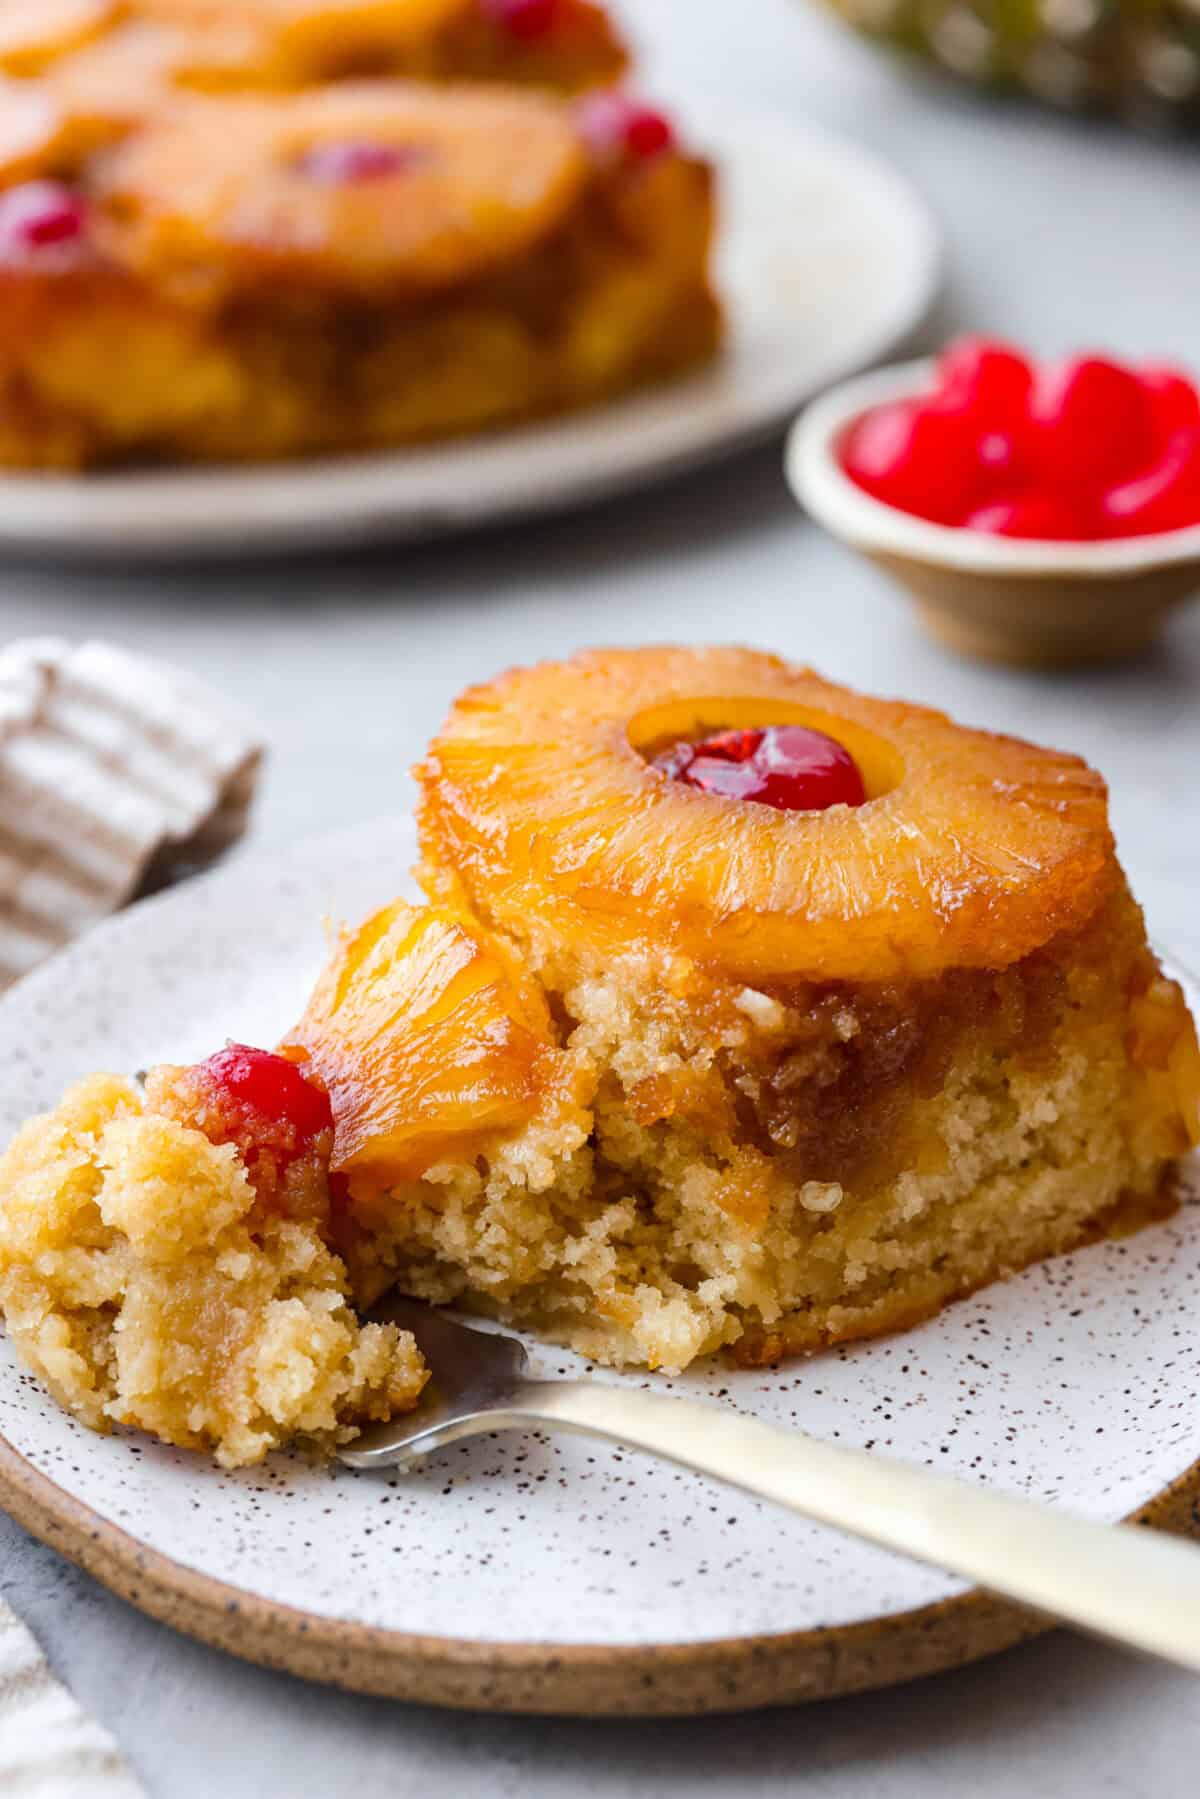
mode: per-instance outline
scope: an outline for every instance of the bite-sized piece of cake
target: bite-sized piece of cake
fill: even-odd
[[[314,87],[327,82],[378,77],[530,84],[568,91],[614,82],[624,71],[627,55],[607,12],[591,0],[125,0],[125,4],[68,5],[61,20],[12,28],[13,49],[7,60],[14,73],[42,73],[74,97],[143,108],[174,90],[216,93]],[[5,68],[4,41],[0,34],[0,69]]]
[[[58,127],[46,123],[43,163],[0,192],[0,463],[71,467],[166,455],[188,458],[263,458],[409,442],[579,406],[690,366],[716,349],[721,318],[707,278],[713,198],[709,167],[677,149],[666,121],[625,99],[598,95],[576,105],[513,89],[350,83],[290,98],[180,101],[101,154],[64,168],[64,144],[98,135],[96,116],[63,103]]]
[[[425,885],[503,939],[544,987],[563,1051],[590,1072],[592,1190],[577,1204],[572,1163],[543,1192],[543,1233],[554,1254],[533,1280],[482,1230],[439,1253],[448,1273],[491,1255],[506,1268],[508,1313],[595,1356],[675,1367],[726,1342],[749,1362],[910,1323],[957,1295],[1158,1205],[1170,1162],[1200,1135],[1200,1054],[1180,988],[1162,975],[1114,854],[1102,779],[1077,758],[958,726],[927,708],[864,698],[769,656],[743,650],[605,652],[510,674],[463,695],[420,769]],[[418,1200],[433,1211],[455,1180],[496,1178],[463,1152],[458,1176],[443,1169]],[[398,1183],[391,1230],[402,1239],[414,1196]],[[431,1276],[415,1231],[409,1252]]]
[[[96,1075],[70,1091],[55,1110],[28,1122],[0,1161],[0,1305],[17,1352],[67,1408],[94,1429],[133,1425],[181,1447],[211,1449],[226,1468],[255,1462],[272,1448],[298,1438],[328,1449],[355,1436],[362,1423],[412,1408],[428,1375],[413,1338],[390,1325],[360,1324],[347,1302],[345,1267],[330,1249],[327,1162],[332,1134],[327,1096],[277,1057],[235,1046],[195,1069],[160,1069],[149,1076],[145,1096],[128,1080]]]

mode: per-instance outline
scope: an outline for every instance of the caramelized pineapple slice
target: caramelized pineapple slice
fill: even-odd
[[[279,281],[357,296],[420,296],[473,280],[523,256],[558,226],[583,188],[590,164],[568,109],[538,95],[481,88],[352,83],[291,97],[190,101],[165,117],[156,117],[117,152],[99,181],[100,199],[112,221],[122,259],[139,271],[215,293]],[[221,106],[219,130],[211,108]]]
[[[471,919],[447,909],[414,907],[397,901],[344,937],[284,1050],[302,1050],[328,1089],[336,1122],[331,1170],[349,1177],[355,1194],[381,1190],[401,1180],[417,1178],[440,1160],[471,1160],[493,1140],[527,1123],[553,1078],[558,1057],[545,998],[507,951]]]
[[[254,0],[252,5],[245,0],[130,0],[136,13],[196,27],[231,18],[249,18],[264,32],[334,45],[340,41],[355,46],[368,34],[372,42],[401,38],[415,40],[435,30],[475,0]]]
[[[353,72],[384,72],[448,25],[474,0],[257,0],[252,8],[242,0],[134,0],[135,13],[170,32],[175,40],[178,76],[185,83],[215,90],[248,86],[297,87]]]
[[[29,23],[29,3],[7,7],[0,1],[0,60],[6,49],[6,12],[14,16],[7,37],[27,68],[82,42],[94,45],[88,59],[95,70],[155,64],[180,85],[211,92],[257,89],[292,90],[334,80],[383,77],[530,83],[565,91],[617,80],[627,63],[627,54],[606,11],[592,0],[554,0],[533,29],[483,0],[256,0],[252,6],[245,0],[56,0],[53,19]],[[66,30],[66,21],[93,17],[120,21],[98,45],[92,32]]]
[[[1108,825],[1104,781],[1077,757],[958,726],[933,709],[863,697],[774,657],[744,649],[656,649],[597,652],[508,674],[462,695],[420,769],[425,880],[434,893],[461,891],[484,920],[543,953],[596,967],[615,952],[648,944],[680,952],[739,981],[887,981],[935,975],[950,967],[1006,967],[1091,917],[1119,878]],[[797,723],[825,733],[849,750],[866,782],[867,804],[788,812],[689,788],[650,763],[670,746],[728,728]]]

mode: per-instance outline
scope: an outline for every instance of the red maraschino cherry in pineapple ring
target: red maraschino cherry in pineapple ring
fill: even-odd
[[[656,758],[653,766],[685,785],[728,799],[750,801],[784,811],[818,811],[836,805],[859,806],[867,797],[860,771],[846,748],[825,734],[802,726],[785,724],[720,732],[693,744],[681,743]]]

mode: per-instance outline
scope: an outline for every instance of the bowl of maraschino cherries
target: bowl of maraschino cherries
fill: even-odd
[[[938,639],[956,650],[1009,662],[1048,666],[1110,660],[1145,649],[1168,609],[1200,591],[1200,390],[1190,373],[1164,360],[1129,363],[1091,352],[1040,364],[1011,344],[972,336],[950,344],[937,358],[872,372],[834,388],[801,415],[788,444],[788,473],[794,491],[811,516],[888,571],[914,596],[923,622]]]

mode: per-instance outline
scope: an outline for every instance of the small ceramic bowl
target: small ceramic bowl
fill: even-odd
[[[933,524],[883,503],[859,488],[842,469],[837,451],[846,430],[858,416],[880,404],[933,391],[934,363],[920,361],[878,370],[835,387],[810,406],[793,427],[787,447],[786,472],[794,494],[814,519],[883,568],[913,595],[923,624],[938,640],[954,650],[1008,663],[1045,667],[1111,661],[1145,649],[1169,608],[1200,592],[1200,526],[1138,538],[1080,543],[1024,540]]]

